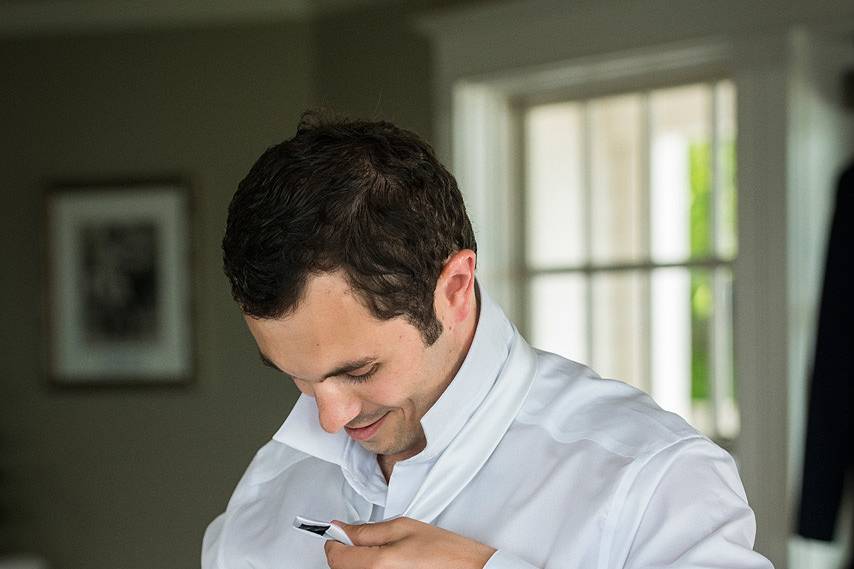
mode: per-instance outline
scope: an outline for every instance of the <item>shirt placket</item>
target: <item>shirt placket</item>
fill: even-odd
[[[389,482],[386,500],[385,515],[386,519],[405,514],[410,503],[426,477],[434,460],[422,462],[402,462],[395,465]]]

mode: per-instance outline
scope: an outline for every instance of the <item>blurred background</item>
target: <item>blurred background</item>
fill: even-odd
[[[459,180],[479,237],[479,277],[535,346],[557,352],[651,392],[663,407],[678,412],[736,456],[758,523],[757,548],[782,569],[848,567],[853,516],[849,467],[851,371],[841,363],[854,353],[851,337],[832,330],[824,364],[815,360],[820,307],[824,324],[845,313],[853,243],[828,238],[845,191],[838,178],[854,158],[854,114],[850,74],[854,66],[854,5],[847,1],[555,0],[247,0],[241,1],[0,0],[0,209],[4,378],[0,383],[0,567],[75,569],[198,567],[202,532],[224,505],[253,454],[278,429],[298,394],[286,379],[262,366],[221,272],[220,245],[228,203],[240,179],[265,148],[291,136],[302,111],[319,106],[359,118],[385,118],[425,136]],[[848,280],[829,288],[824,283],[829,248],[848,270]],[[837,382],[811,404],[812,368],[823,366]],[[802,492],[805,452],[818,465]],[[833,417],[840,431],[826,430],[815,417]]]

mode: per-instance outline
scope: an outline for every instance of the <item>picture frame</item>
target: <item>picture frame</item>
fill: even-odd
[[[165,386],[184,385],[192,381],[194,370],[193,314],[191,292],[191,225],[189,184],[177,179],[53,184],[47,189],[45,201],[47,285],[46,289],[47,361],[49,382],[58,386]]]

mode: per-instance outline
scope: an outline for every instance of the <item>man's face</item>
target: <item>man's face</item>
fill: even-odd
[[[339,272],[310,277],[304,298],[295,312],[282,319],[265,319],[245,318],[264,360],[291,377],[301,392],[316,399],[321,427],[331,434],[343,428],[355,440],[372,453],[386,455],[401,460],[418,453],[424,448],[425,442],[420,420],[449,384],[456,366],[456,351],[445,333],[430,348],[425,345],[420,331],[404,319],[378,320],[359,302]]]

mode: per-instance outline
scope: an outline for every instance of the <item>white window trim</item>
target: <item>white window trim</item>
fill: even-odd
[[[803,34],[825,38],[829,29],[854,31],[854,8],[841,1],[789,10],[785,19],[778,17],[781,8],[775,2],[744,15],[713,13],[712,3],[665,9],[673,19],[665,25],[640,13],[661,8],[662,2],[625,3],[614,0],[573,3],[531,0],[422,17],[416,24],[435,41],[435,143],[440,155],[457,176],[477,232],[479,247],[479,275],[513,319],[520,317],[521,295],[512,284],[521,253],[514,237],[519,222],[512,213],[518,198],[519,171],[512,143],[520,139],[512,119],[511,99],[533,89],[579,91],[592,81],[612,91],[643,76],[664,75],[669,83],[730,76],[737,89],[739,252],[734,268],[735,366],[742,417],[741,433],[736,447],[742,475],[759,527],[756,545],[780,569],[788,567],[789,544],[797,491],[807,365],[816,303],[829,200],[833,189],[828,177],[854,146],[854,140],[835,148],[821,160],[826,169],[818,173],[808,162],[810,156],[827,149],[821,141],[821,126],[805,124],[810,108],[826,119],[844,116],[839,109],[826,109],[804,84],[817,60]],[[604,38],[587,33],[615,15],[625,21],[611,21],[614,37]],[[820,69],[825,84],[842,64],[840,56]],[[685,41],[680,26],[694,31],[695,41]],[[755,30],[744,24],[747,18],[756,19]],[[811,22],[809,31],[799,23]],[[832,22],[818,29],[819,22]]]

